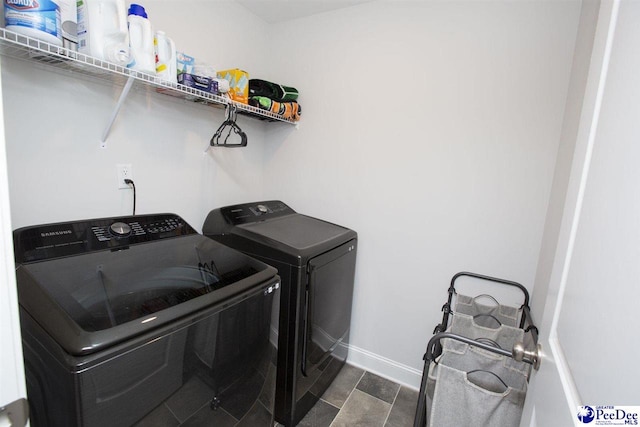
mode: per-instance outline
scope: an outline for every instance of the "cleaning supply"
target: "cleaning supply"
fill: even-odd
[[[60,10],[59,0],[41,0],[37,1],[27,0],[4,0],[5,29],[18,33],[58,46],[63,46]]]
[[[177,74],[185,73],[192,74],[194,73],[195,58],[183,52],[176,52]]]
[[[126,66],[129,61],[130,54],[126,15],[125,0],[77,0],[77,9],[78,52],[120,65]]]
[[[197,89],[217,95],[218,91],[217,82],[212,79],[208,77],[185,73],[182,73],[177,76],[177,81],[179,84]]]
[[[207,77],[213,79],[217,77],[217,73],[214,67],[202,62],[195,61],[193,69],[193,74],[204,77]]]
[[[155,75],[156,71],[154,48],[154,39],[151,25],[144,7],[138,4],[131,4],[129,8],[127,17],[130,45],[131,56],[130,61],[127,67],[136,70]]]
[[[224,70],[217,73],[217,78],[223,78],[229,81],[229,86],[230,88],[228,92],[230,99],[246,104],[248,103],[249,87],[248,88],[249,77],[248,73],[242,70],[236,68],[234,69]]]
[[[60,9],[61,23],[63,46],[64,47],[72,51],[77,51],[77,43],[78,39],[77,34],[77,0],[58,0]]]
[[[217,83],[218,87],[218,92],[221,94],[226,94],[228,93],[230,89],[230,85],[228,80],[221,78],[214,78],[213,80]]]
[[[173,40],[166,36],[165,32],[161,31],[156,31],[154,39],[155,61],[156,76],[161,79],[175,83],[177,82],[177,74],[176,51]]]
[[[193,69],[193,74],[200,77],[209,79],[215,87],[215,94],[227,94],[230,88],[229,81],[225,79],[217,77],[217,73],[214,67],[205,63],[201,63],[196,60]]]

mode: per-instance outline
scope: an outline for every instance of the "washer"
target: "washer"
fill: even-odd
[[[275,420],[286,426],[294,426],[299,422],[329,386],[347,359],[357,246],[357,233],[347,228],[297,213],[282,201],[264,201],[220,208],[210,212],[203,225],[203,234],[277,268],[281,281],[279,314],[277,376],[275,407]]]
[[[157,425],[158,420],[176,425],[189,420],[190,425],[235,425],[248,417],[253,425],[271,426],[275,371],[269,338],[274,296],[280,282],[276,269],[198,234],[179,215],[159,214],[116,218],[108,218],[25,227],[14,231],[17,283],[31,421],[31,426],[129,426],[141,421],[143,425]]]

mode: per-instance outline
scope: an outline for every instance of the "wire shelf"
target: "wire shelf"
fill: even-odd
[[[234,105],[240,113],[262,120],[273,121],[295,124],[292,120],[285,119],[273,113],[245,104],[239,103],[222,96],[216,95],[190,87],[160,79],[154,75],[149,74],[130,69],[77,52],[1,28],[0,29],[0,54],[12,58],[34,62],[53,67],[58,70],[78,73],[92,78],[111,81],[120,85],[125,85],[128,79],[132,79],[136,82],[153,89],[160,93],[199,103],[216,106]]]

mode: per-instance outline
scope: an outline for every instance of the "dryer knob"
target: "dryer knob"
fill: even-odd
[[[131,228],[128,224],[121,222],[115,222],[117,223],[113,223],[110,227],[110,230],[115,236],[120,237],[128,236],[131,232]]]
[[[268,212],[268,208],[264,205],[257,205],[256,207],[258,211],[260,214],[264,214]]]

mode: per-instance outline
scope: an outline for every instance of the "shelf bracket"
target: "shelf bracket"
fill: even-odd
[[[134,76],[129,76],[111,115],[108,123],[101,140],[101,148],[106,148],[106,141],[110,132],[114,122],[119,112],[119,111],[127,97],[130,90],[135,80]]]

